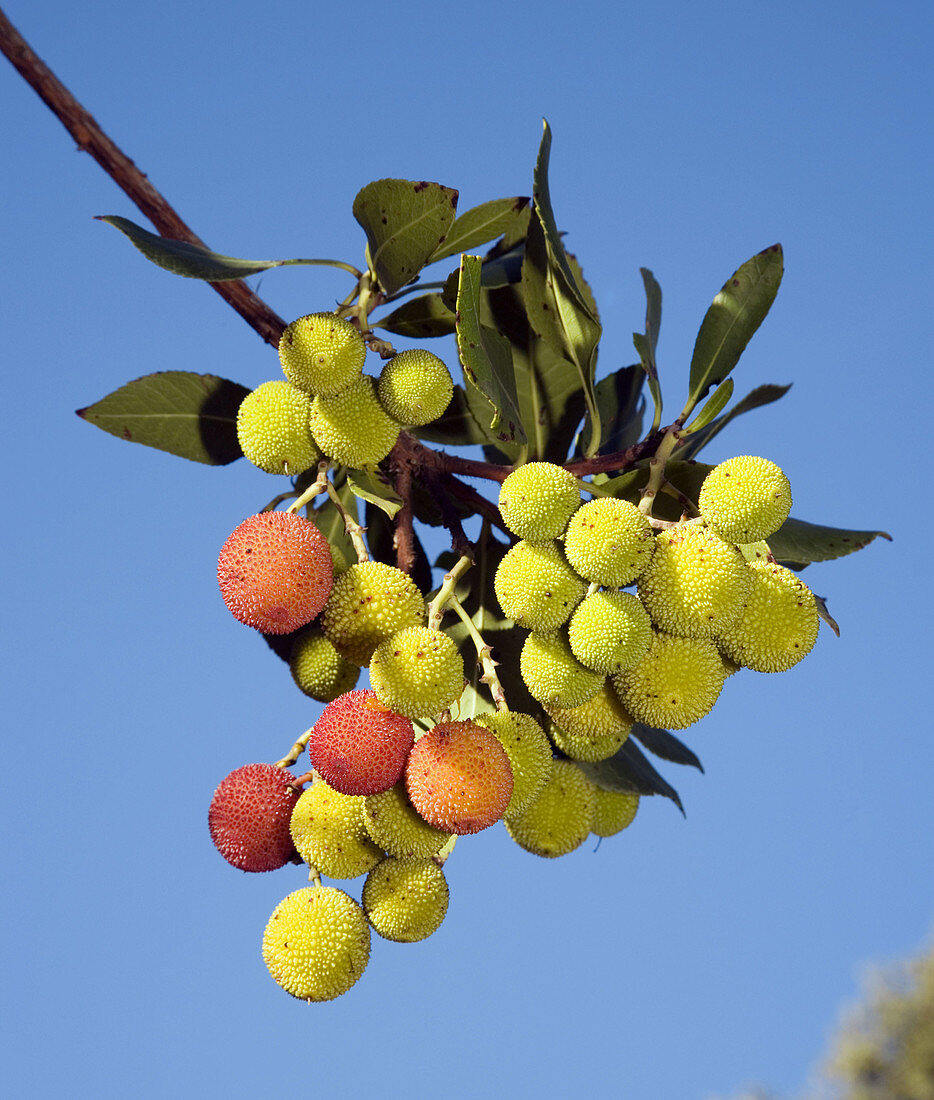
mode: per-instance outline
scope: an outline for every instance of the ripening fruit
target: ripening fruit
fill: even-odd
[[[293,513],[269,510],[250,517],[236,527],[221,548],[218,563],[218,579],[224,602],[237,620],[266,633],[287,634],[304,626],[320,612],[328,599],[333,580],[332,562],[326,538],[313,523]]]
[[[263,938],[263,958],[274,980],[295,998],[316,1002],[334,999],[349,990],[362,974],[368,962],[370,950],[370,928],[362,908],[345,892],[335,887],[313,886],[297,890],[281,901],[270,917]]]
[[[531,462],[520,466],[507,476],[502,485],[499,497],[499,508],[505,524],[518,538],[533,542],[553,540],[563,533],[569,519],[580,503],[580,488],[575,476],[561,467],[549,462]]]
[[[573,610],[586,593],[586,585],[569,566],[558,543],[554,541],[531,543],[523,540],[513,545],[501,560],[494,577],[494,590],[505,616],[514,620],[521,627],[538,632],[552,632],[565,623]]]
[[[781,527],[789,515],[792,503],[790,482],[782,470],[768,459],[752,456],[738,456],[719,464],[705,477],[698,499],[699,511],[712,529],[727,542],[748,544],[766,539]]]
[[[539,795],[523,813],[506,821],[506,827],[513,840],[527,851],[542,857],[553,858],[567,854],[579,847],[591,832],[593,819],[596,788],[572,762],[557,759],[552,762],[551,774]]]
[[[569,642],[572,652],[581,663],[598,672],[611,673],[633,666],[648,650],[652,636],[651,621],[640,600],[631,593],[612,591],[597,591],[586,597],[574,611],[568,629]]]
[[[226,776],[216,788],[210,804],[208,819],[211,838],[223,858],[242,871],[256,872],[273,870],[283,866],[295,857],[295,850],[289,830],[289,821],[300,792],[289,783],[295,777],[287,770],[265,763],[255,763],[240,767]]]
[[[321,702],[330,702],[354,688],[359,677],[360,668],[340,655],[318,626],[311,626],[299,633],[293,641],[290,659],[290,669],[294,682],[307,695]]]
[[[656,547],[649,519],[628,501],[605,497],[595,499],[581,506],[570,519],[565,538],[565,552],[572,567],[580,576],[591,582],[615,588],[627,585],[643,573]]]
[[[609,837],[615,835],[630,825],[636,816],[639,803],[639,795],[635,793],[605,790],[597,787],[593,821],[590,832],[600,837]]]
[[[395,712],[413,718],[438,714],[453,704],[464,690],[464,665],[456,645],[449,636],[441,631],[422,626],[408,626],[376,647],[369,666],[371,684],[379,700]]]
[[[371,925],[381,937],[392,941],[410,943],[426,939],[436,931],[446,915],[449,898],[448,886],[442,870],[433,859],[401,859],[386,857],[368,875],[362,891],[362,905]]]
[[[425,349],[410,349],[398,354],[383,365],[378,382],[378,395],[380,403],[394,420],[406,426],[424,426],[439,418],[449,405],[453,392],[453,381],[447,367],[441,359]]]
[[[341,465],[358,468],[379,462],[389,454],[398,439],[399,424],[386,413],[377,399],[375,382],[371,377],[362,375],[334,396],[316,396],[313,402],[309,422],[312,435],[322,452]]]
[[[593,698],[575,708],[544,707],[553,724],[550,734],[556,746],[570,759],[593,762],[608,759],[618,751],[627,739],[633,726],[633,718],[626,710],[610,683],[605,682]]]
[[[294,476],[306,470],[321,459],[321,454],[311,435],[309,427],[311,400],[308,394],[284,381],[270,381],[260,385],[242,400],[237,415],[237,432],[240,445],[245,457],[252,463],[266,472]]]
[[[721,656],[712,642],[702,639],[692,639],[657,634],[647,655],[634,668],[613,676],[613,683],[624,705],[635,719],[655,728],[683,729],[697,722],[711,710],[720,694],[726,672]]]
[[[793,571],[774,563],[764,562],[750,562],[748,567],[753,577],[753,584],[744,608],[739,617],[720,638],[720,645],[725,657],[744,667],[763,672],[777,672],[789,670],[809,653],[816,641],[819,625],[819,616],[812,592]]]
[[[374,843],[389,854],[401,858],[416,858],[437,855],[451,838],[452,834],[428,824],[416,811],[410,802],[406,793],[404,782],[399,782],[389,790],[364,798],[364,819],[367,830]]]
[[[292,812],[290,830],[297,852],[306,863],[328,878],[351,879],[369,872],[385,855],[370,839],[364,824],[363,797],[343,794],[333,789],[319,777],[301,795]]]
[[[422,625],[426,618],[425,601],[419,589],[405,572],[381,562],[371,561],[352,565],[335,580],[321,620],[323,633],[346,659],[362,667],[368,665],[377,646],[405,627]]]
[[[500,820],[511,798],[514,781],[507,755],[499,741],[491,731],[471,720],[437,724],[414,744],[405,767],[405,784],[410,801],[418,813],[433,827],[459,835],[475,833]]]
[[[352,324],[332,313],[323,312],[308,315],[291,322],[282,333],[279,344],[279,357],[284,372],[290,383],[311,394],[331,396],[346,388],[360,376],[366,355],[366,347],[364,339]]]
[[[565,637],[559,633],[551,634],[533,634],[525,640],[520,657],[520,673],[532,697],[542,704],[567,708],[579,706],[595,696],[605,680],[605,676],[585,667],[575,658]]]
[[[638,595],[655,625],[663,632],[681,637],[712,638],[727,628],[738,615],[751,585],[751,578],[742,554],[703,525],[689,522],[680,524],[659,533],[656,539],[656,550],[649,565],[638,579]]]
[[[331,787],[344,794],[367,795],[387,790],[399,780],[414,739],[414,730],[410,719],[394,713],[380,703],[372,690],[364,689],[346,693],[326,706],[311,731],[308,742],[308,751],[312,766]]]
[[[475,720],[493,732],[506,752],[514,779],[513,792],[503,816],[507,818],[523,811],[538,794],[550,774],[552,754],[551,746],[546,735],[536,720],[529,715],[511,711],[497,711],[480,715]]]

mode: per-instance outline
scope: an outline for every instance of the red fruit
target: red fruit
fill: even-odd
[[[471,721],[443,722],[432,729],[416,743],[409,756],[405,770],[405,782],[410,801],[421,817],[436,828],[461,835],[477,832],[500,820],[511,798],[513,787],[513,773],[502,745],[491,731]]]
[[[406,760],[414,742],[414,730],[410,719],[393,712],[381,704],[372,690],[362,689],[345,693],[327,705],[312,730],[308,743],[309,756],[313,767],[330,786],[341,793],[353,795],[367,795],[379,793],[393,787],[402,775]]]
[[[325,605],[333,583],[333,565],[327,540],[313,523],[294,513],[271,511],[251,516],[234,530],[223,545],[218,559],[218,580],[223,598],[234,617],[245,624],[267,633],[276,634],[290,633],[311,621]]]
[[[274,870],[289,862],[296,854],[289,827],[292,810],[301,792],[289,785],[292,775],[289,771],[267,763],[253,763],[236,769],[223,779],[215,791],[209,809],[209,828],[213,842],[223,857],[234,866],[245,871],[256,872]]]

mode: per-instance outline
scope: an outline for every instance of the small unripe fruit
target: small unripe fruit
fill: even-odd
[[[351,879],[367,873],[382,859],[384,854],[371,840],[364,826],[363,797],[343,794],[333,789],[323,779],[316,779],[310,787],[303,791],[292,812],[290,830],[297,852],[306,863],[328,878],[337,879]]]
[[[290,817],[300,792],[289,784],[294,776],[287,770],[264,763],[254,763],[238,768],[225,777],[214,791],[209,810],[208,821],[211,838],[223,858],[240,870],[254,872],[274,870],[291,861],[296,853],[289,830]]]
[[[633,666],[648,650],[652,636],[651,621],[640,600],[631,593],[597,591],[586,597],[574,611],[568,629],[569,642],[572,652],[581,663],[598,672],[611,673]]]
[[[330,396],[338,393],[360,376],[366,355],[365,341],[355,327],[349,322],[331,313],[324,312],[307,315],[292,322],[283,331],[279,344],[279,357],[285,375],[292,384],[309,393]]]
[[[620,749],[629,736],[633,723],[632,718],[609,683],[604,683],[595,696],[577,707],[566,709],[544,706],[552,722],[551,737],[557,747],[570,759],[593,762],[610,758]]]
[[[416,942],[426,939],[435,932],[442,922],[448,909],[449,892],[444,873],[433,859],[398,859],[388,856],[369,873],[362,890],[362,905],[371,925],[382,938],[397,942]]]
[[[298,634],[293,642],[290,659],[290,670],[295,684],[308,696],[324,703],[330,702],[355,687],[361,668],[342,657],[317,626],[312,626]]]
[[[379,701],[394,711],[412,718],[436,715],[450,706],[459,698],[464,688],[464,672],[463,661],[454,642],[444,632],[421,626],[412,626],[404,628],[376,647],[369,666],[371,684]]]
[[[542,704],[567,708],[579,706],[597,693],[605,680],[605,676],[583,666],[574,656],[565,637],[560,634],[533,634],[526,639],[520,655],[520,673],[532,697]]]
[[[572,567],[580,576],[591,582],[611,587],[621,587],[630,583],[644,571],[652,556],[655,546],[652,529],[647,517],[628,501],[604,497],[595,499],[581,506],[570,519],[565,538],[565,552]]]
[[[542,728],[530,715],[509,711],[499,711],[480,715],[475,720],[495,734],[506,752],[514,779],[513,792],[503,816],[507,818],[521,812],[534,800],[550,774],[552,754],[551,746]]]
[[[596,793],[593,822],[590,831],[597,836],[606,838],[615,835],[630,825],[635,818],[639,803],[639,795],[635,793],[604,790],[598,787]]]
[[[748,544],[766,539],[781,527],[789,515],[792,504],[791,488],[788,478],[778,466],[764,458],[752,456],[738,456],[719,464],[705,477],[698,499],[698,510],[713,530],[727,542]]]
[[[378,396],[381,404],[393,419],[406,426],[424,426],[439,418],[449,405],[453,392],[453,381],[447,367],[441,359],[425,349],[410,349],[398,354],[383,366],[378,382]]]
[[[539,795],[523,813],[506,821],[506,828],[515,842],[530,853],[547,858],[555,858],[569,853],[579,847],[591,832],[595,802],[596,788],[572,762],[554,759],[550,776]]]
[[[367,830],[374,843],[389,854],[401,858],[413,858],[437,855],[452,837],[451,833],[435,828],[422,818],[410,803],[403,782],[399,782],[389,790],[364,798],[364,819]]]
[[[321,454],[312,437],[309,427],[311,400],[307,394],[285,381],[270,381],[260,385],[243,399],[239,407],[237,418],[238,439],[245,458],[265,472],[294,476],[303,472],[321,459]]]
[[[521,627],[538,632],[552,632],[565,623],[575,607],[585,595],[586,586],[569,566],[558,543],[554,541],[538,543],[531,543],[523,540],[511,547],[501,560],[494,577],[494,590],[504,614]]]
[[[434,827],[459,835],[478,832],[501,819],[512,794],[513,776],[506,753],[499,741],[491,731],[472,721],[442,723],[434,727],[414,744],[405,767],[405,783],[409,798],[417,812]]]
[[[326,706],[311,731],[308,742],[308,750],[312,766],[332,788],[344,794],[367,795],[387,790],[399,780],[414,739],[414,730],[410,720],[389,710],[378,701],[373,691],[365,689],[348,692]]]
[[[321,620],[324,634],[345,658],[362,667],[368,665],[377,646],[407,626],[421,625],[425,622],[426,610],[423,596],[409,576],[399,569],[377,561],[354,564],[336,579]]]
[[[258,513],[244,521],[232,532],[221,549],[218,562],[218,580],[223,598],[234,617],[257,630],[273,634],[291,633],[310,622],[324,607],[332,587],[333,566],[326,538],[313,523],[295,514],[278,511]]]
[[[334,887],[315,886],[300,889],[288,895],[272,913],[263,937],[263,958],[274,980],[289,993],[299,999],[318,1002],[334,999],[349,990],[361,976],[368,962],[370,950],[370,928],[362,908],[346,893]]]
[[[332,396],[316,396],[313,402],[309,422],[312,435],[322,452],[341,465],[358,468],[379,462],[389,454],[398,439],[399,425],[384,410],[377,399],[374,379],[362,375],[340,392]]]
[[[550,462],[529,462],[517,468],[507,476],[502,485],[499,497],[499,508],[505,524],[518,538],[533,542],[555,539],[564,532],[567,522],[580,503],[580,489],[576,478],[568,471]]]
[[[625,707],[635,719],[655,728],[683,729],[697,722],[711,710],[720,694],[726,672],[721,656],[712,642],[701,639],[690,639],[657,634],[647,655],[633,669],[614,675],[613,683]]]

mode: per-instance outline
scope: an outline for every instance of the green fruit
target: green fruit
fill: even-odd
[[[552,754],[551,746],[541,726],[530,715],[509,711],[498,711],[477,716],[476,721],[491,730],[499,740],[507,755],[514,778],[513,792],[504,814],[505,819],[522,812],[538,794],[550,774]]]
[[[453,392],[453,382],[447,367],[441,359],[425,349],[413,349],[401,352],[383,366],[378,383],[378,397],[384,408],[395,421],[407,426],[424,426],[439,418],[449,405]]]
[[[533,634],[528,635],[520,656],[520,673],[532,697],[542,704],[567,708],[579,706],[597,693],[605,680],[604,675],[583,667],[574,656],[565,637],[559,634]]]
[[[464,670],[463,661],[454,642],[444,632],[423,626],[409,626],[396,633],[376,647],[369,666],[371,684],[379,700],[394,712],[413,718],[436,715],[452,705],[464,690]]]
[[[581,506],[570,519],[565,537],[565,550],[569,563],[578,574],[590,582],[611,587],[621,587],[630,583],[644,571],[656,547],[648,518],[628,501],[603,497],[593,500]]]
[[[738,615],[751,585],[751,578],[743,555],[733,546],[725,542],[701,523],[680,523],[656,536],[656,550],[649,565],[638,579],[638,595],[655,625],[663,632],[681,637],[712,638],[728,627]]]
[[[451,838],[451,834],[428,824],[417,812],[409,801],[403,781],[388,790],[375,795],[367,796],[364,801],[364,818],[367,831],[374,843],[391,855],[402,858],[426,857],[438,854]]]
[[[572,759],[593,762],[607,759],[615,754],[627,740],[633,725],[633,719],[622,704],[617,694],[609,683],[605,683],[593,698],[574,708],[544,707],[552,722],[551,739],[564,754]]]
[[[725,657],[742,666],[761,672],[780,672],[790,669],[807,655],[815,644],[819,626],[819,617],[813,594],[794,572],[775,563],[763,562],[750,562],[748,567],[753,577],[753,583],[743,611],[728,630],[720,638],[720,646]]]
[[[367,873],[383,858],[383,853],[371,840],[364,826],[363,809],[363,797],[343,794],[331,788],[324,780],[317,778],[310,787],[303,791],[292,812],[290,830],[296,849],[303,860],[323,875],[335,879],[351,879]]]
[[[282,333],[279,344],[279,357],[284,372],[290,383],[311,394],[333,396],[348,386],[360,376],[366,355],[366,345],[358,330],[349,322],[332,313],[322,312],[301,317],[289,324]]]
[[[539,795],[524,812],[506,821],[506,828],[513,840],[527,851],[543,857],[554,858],[567,854],[579,847],[591,832],[596,794],[596,788],[572,762],[553,759],[550,775]]]
[[[640,600],[631,593],[598,591],[586,597],[574,611],[568,629],[570,647],[575,656],[586,666],[598,672],[611,673],[633,666],[648,650],[652,636],[651,621]]]
[[[348,660],[363,667],[368,664],[377,646],[405,627],[424,624],[426,616],[424,598],[410,577],[399,569],[377,561],[353,564],[335,580],[321,618],[322,631],[337,651]]]
[[[331,396],[315,396],[310,415],[310,431],[323,453],[341,465],[358,468],[379,462],[389,454],[398,439],[399,426],[384,410],[377,399],[374,379],[361,375],[338,394]]]
[[[427,938],[437,930],[446,915],[449,898],[448,885],[441,869],[433,859],[401,859],[386,857],[369,874],[362,890],[362,904],[371,925],[382,938],[397,942],[416,942]]]
[[[613,676],[613,683],[625,707],[635,719],[655,728],[682,729],[694,724],[710,711],[719,696],[726,674],[722,658],[712,642],[702,639],[691,639],[657,634],[648,653],[634,668]]]
[[[698,499],[698,510],[713,530],[726,541],[747,544],[766,539],[783,525],[789,514],[792,503],[791,487],[788,478],[777,465],[761,457],[738,456],[719,464],[705,477]]]
[[[630,825],[636,816],[639,804],[639,795],[635,793],[603,790],[597,787],[593,820],[591,832],[600,837],[609,837],[615,835]]]
[[[237,435],[243,454],[252,464],[269,473],[296,476],[321,460],[321,454],[312,437],[309,428],[311,400],[307,394],[285,381],[271,381],[262,384],[246,396],[240,404],[237,416]]]
[[[549,462],[531,462],[517,468],[507,476],[502,485],[499,497],[499,508],[505,524],[518,538],[533,542],[548,541],[556,538],[563,533],[569,519],[580,503],[580,488],[575,476],[561,467]]]
[[[355,687],[361,669],[340,655],[318,626],[311,626],[298,633],[293,641],[290,659],[290,669],[294,682],[306,695],[321,702],[328,703]]]
[[[586,586],[568,565],[559,544],[553,541],[538,543],[520,541],[513,546],[502,559],[497,569],[494,581],[494,590],[505,616],[514,620],[521,627],[539,632],[549,632],[555,630],[566,622],[573,609],[585,595]]]
[[[263,937],[263,958],[274,980],[291,995],[307,1001],[324,1001],[333,999],[349,990],[362,974],[368,962],[370,950],[370,929],[362,908],[344,892],[334,887],[313,886],[300,889],[288,895],[272,913]]]

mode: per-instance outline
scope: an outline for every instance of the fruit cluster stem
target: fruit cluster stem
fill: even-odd
[[[275,767],[284,768],[289,767],[297,761],[304,751],[312,734],[313,727],[305,731],[295,742],[285,757],[275,763]]]
[[[445,574],[441,588],[431,602],[428,609],[428,628],[433,629],[439,629],[445,606],[454,593],[458,581],[473,565],[472,559],[468,555],[463,555],[449,572]]]
[[[319,463],[317,477],[314,483],[307,488],[302,494],[298,496],[286,510],[290,513],[296,513],[303,507],[310,503],[318,496],[327,491],[329,484],[328,478],[329,460],[325,459]]]
[[[452,592],[448,599],[448,603],[465,625],[477,651],[478,660],[483,670],[480,682],[487,684],[494,702],[499,710],[507,710],[508,706],[502,686],[495,670],[496,664],[492,657],[492,649],[484,640],[470,617],[456,596]]]
[[[639,508],[644,515],[651,517],[654,501],[664,482],[665,467],[673,452],[683,437],[680,424],[677,420],[666,431],[654,455],[650,461],[648,481],[640,499]]]
[[[344,507],[339,495],[329,480],[326,484],[326,491],[341,516],[347,534],[351,540],[359,563],[369,562],[370,558],[369,552],[364,539],[364,535],[366,528],[357,523],[349,514]]]

